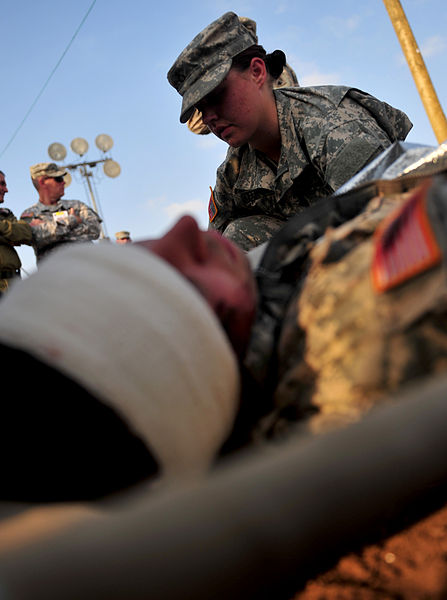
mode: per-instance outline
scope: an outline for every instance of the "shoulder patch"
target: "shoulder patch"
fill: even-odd
[[[213,189],[212,189],[210,185],[210,190],[211,192],[208,209],[209,219],[210,223],[214,220],[217,215],[218,211],[217,207],[215,202]]]
[[[412,195],[399,209],[383,222],[375,232],[373,256],[371,270],[373,285],[377,292],[384,292],[399,285],[439,263],[442,257],[442,253],[435,236],[426,209],[426,202],[427,186],[423,186]]]

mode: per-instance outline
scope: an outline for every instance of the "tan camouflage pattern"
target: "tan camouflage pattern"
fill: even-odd
[[[257,25],[255,21],[247,17],[239,16],[239,20],[252,34],[255,40],[256,45],[258,43],[257,30]]]
[[[218,169],[214,197],[218,212],[210,226],[223,233],[231,221],[242,217],[262,214],[285,222],[292,216],[320,199],[329,195],[347,181],[394,141],[405,139],[412,125],[404,113],[362,91],[347,87],[333,86],[322,86],[311,88],[286,88],[274,90],[282,142],[281,158],[278,165],[247,145],[229,149],[226,159]]]
[[[30,167],[30,174],[32,179],[36,179],[42,176],[50,177],[54,177],[65,176],[67,173],[66,169],[57,165],[56,163],[51,163],[45,162],[36,164]]]
[[[183,98],[180,119],[182,123],[186,123],[193,113],[195,105],[221,83],[230,70],[233,57],[249,47],[256,43],[256,36],[246,27],[241,23],[237,15],[232,12],[227,12],[200,32],[183,51],[176,60],[167,75],[169,83],[174,87]]]
[[[32,227],[33,243],[33,248],[38,262],[48,251],[57,246],[69,243],[92,241],[98,239],[101,232],[101,220],[97,213],[81,201],[61,199],[56,204],[46,205],[38,202],[27,209],[21,214],[21,219],[30,224],[33,218],[41,219],[43,223]],[[59,219],[54,218],[54,214],[60,212],[67,212],[74,208],[75,215],[66,215]],[[76,215],[82,218],[82,223],[78,222]]]
[[[0,271],[15,271],[21,269],[21,261],[15,247],[24,244],[31,245],[32,241],[32,231],[30,226],[24,221],[18,221],[10,209],[0,208]],[[4,279],[0,278],[0,293],[4,293],[9,288],[10,279]]]
[[[196,108],[193,113],[187,122],[187,126],[189,130],[193,133],[197,135],[207,135],[211,132],[209,128],[203,122],[202,117],[202,113]]]
[[[130,238],[130,232],[128,231],[123,230],[115,233],[115,238],[118,239],[126,239]]]
[[[278,367],[273,395],[273,409],[256,428],[254,439],[261,440],[279,437],[297,428],[309,434],[318,434],[356,421],[388,395],[421,377],[445,372],[447,368],[447,287],[445,254],[442,264],[408,280],[401,285],[384,293],[373,291],[370,270],[373,247],[373,234],[379,223],[410,196],[411,192],[375,197],[363,213],[340,227],[328,231],[320,241],[312,244],[303,279],[287,309],[274,355]],[[249,351],[246,367],[254,373],[267,358]],[[442,194],[443,209],[447,216],[447,178],[442,178],[437,185]],[[446,251],[447,231],[438,229],[437,236]]]
[[[274,89],[277,89],[285,87],[292,87],[299,86],[298,79],[295,72],[290,65],[286,64],[283,69],[281,75],[274,81],[273,86]]]

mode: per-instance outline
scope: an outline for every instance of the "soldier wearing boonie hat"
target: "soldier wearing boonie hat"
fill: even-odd
[[[48,177],[64,177],[67,173],[66,169],[57,165],[56,163],[44,163],[46,162],[36,164],[30,167],[30,172],[32,180],[37,180],[38,178],[43,176]]]
[[[358,89],[345,86],[291,87],[275,89],[274,82],[281,74],[286,63],[285,53],[277,50],[270,54],[257,44],[256,33],[243,24],[235,13],[227,12],[196,36],[179,56],[168,73],[168,80],[183,98],[180,119],[182,123],[187,122],[196,108],[202,111],[203,123],[230,146],[226,159],[218,169],[216,183],[211,195],[208,208],[210,227],[216,229],[246,251],[268,240],[290,218],[333,192],[350,179],[392,143],[405,138],[412,126],[407,116],[399,110]],[[211,93],[222,84],[222,90]]]
[[[98,214],[80,200],[64,200],[66,168],[55,163],[42,162],[31,166],[30,171],[32,182],[39,195],[39,201],[23,211],[21,218],[32,226],[33,246],[37,263],[49,253],[68,243],[90,242],[98,238],[101,232],[101,220]]]
[[[130,236],[130,232],[128,231],[123,231],[125,230],[115,233],[116,243],[121,244],[129,243],[132,241]]]

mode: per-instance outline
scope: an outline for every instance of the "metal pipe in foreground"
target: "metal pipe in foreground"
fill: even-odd
[[[417,88],[438,143],[441,143],[447,140],[447,120],[443,111],[421,53],[413,34],[403,9],[399,0],[383,0],[415,82]]]
[[[168,493],[154,495],[143,493],[104,510],[102,516],[89,515],[55,533],[2,553],[0,559],[0,597],[4,600],[145,600],[208,600],[289,599],[296,585],[310,576],[323,557],[337,556],[359,538],[381,526],[441,482],[447,482],[447,437],[445,433],[447,418],[447,376],[404,394],[398,401],[378,408],[360,423],[324,436],[287,444],[276,451],[249,456],[229,464],[204,481],[189,484]]]

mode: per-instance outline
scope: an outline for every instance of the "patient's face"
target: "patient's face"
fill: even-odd
[[[237,353],[242,356],[248,341],[256,307],[256,291],[254,278],[246,256],[238,247],[215,231],[201,231],[193,217],[183,217],[162,238],[141,243],[172,265],[194,285],[207,301],[223,325]]]

